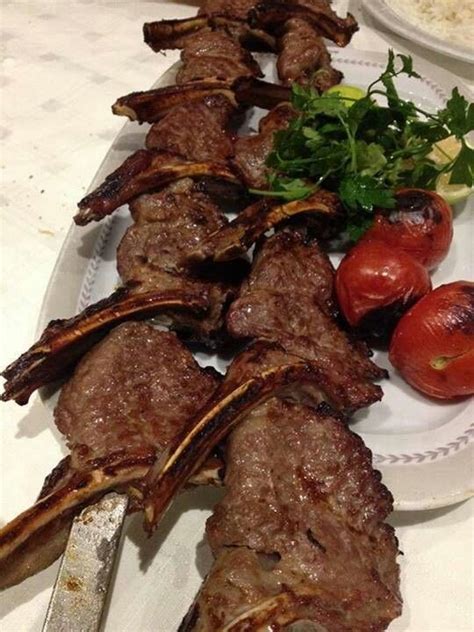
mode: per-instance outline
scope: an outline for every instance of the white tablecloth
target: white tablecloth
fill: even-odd
[[[193,15],[198,3],[73,0],[18,0],[1,4],[2,86],[1,147],[1,352],[0,363],[3,367],[31,344],[43,295],[74,210],[75,202],[82,196],[123,120],[112,116],[109,109],[116,97],[138,89],[146,89],[179,55],[175,52],[156,56],[142,42],[141,25],[146,20]],[[472,602],[473,586],[473,501],[431,512],[397,513],[392,518],[405,556],[401,558],[402,586],[405,604],[403,616],[391,626],[393,630],[461,632],[474,629]],[[1,525],[27,507],[34,499],[45,475],[64,453],[48,412],[35,396],[28,406],[21,408],[12,403],[2,404],[0,483]],[[126,599],[113,598],[106,622],[106,631],[145,630],[167,632],[169,628],[160,611],[168,599],[183,614],[188,606],[175,594],[159,592],[159,583],[145,594],[128,594]],[[40,630],[57,565],[0,596],[1,631]],[[351,44],[354,48],[386,51],[387,43],[401,50],[413,52],[451,71],[473,85],[472,68],[422,49],[391,34],[371,31],[372,22],[361,11],[358,2],[345,2],[363,25]],[[119,569],[117,584],[126,588],[129,578],[121,577]]]

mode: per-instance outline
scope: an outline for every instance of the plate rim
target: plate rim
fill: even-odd
[[[455,45],[451,45],[444,40],[434,36],[430,36],[428,32],[416,26],[404,18],[396,12],[383,0],[362,0],[362,7],[376,20],[381,23],[391,31],[421,46],[450,57],[468,63],[474,63],[474,51],[471,51],[467,48]]]
[[[40,335],[49,321],[62,315],[66,317],[75,314],[89,275],[93,275],[97,268],[101,248],[111,230],[113,215],[103,221],[83,227],[77,226],[72,222],[54,265],[43,299],[37,322],[36,336]],[[445,446],[440,447],[436,456],[432,457],[432,452],[401,455],[394,455],[393,459],[382,457],[372,450],[374,467],[382,472],[384,480],[390,479],[394,471],[404,475],[414,467],[423,468],[429,467],[434,471],[436,467],[464,453],[469,453],[474,461],[474,423],[468,430],[468,442],[463,448],[462,439],[445,453]],[[474,495],[474,483],[467,482],[457,484],[454,492],[420,498],[415,494],[403,499],[395,499],[394,510],[419,510],[437,508],[457,503]],[[448,92],[448,86],[457,85],[461,90],[470,94],[469,88],[458,78],[428,62],[413,56],[417,68],[424,70],[424,78],[428,85],[438,86],[440,82],[431,81],[434,72],[442,83],[439,87]],[[127,121],[120,129],[110,145],[91,182],[88,191],[96,187],[111,171],[110,162],[120,163],[122,157],[111,159],[117,141],[129,130],[136,130],[136,123]],[[380,52],[345,49],[351,53],[349,63],[364,65],[384,65],[386,61],[386,54]],[[176,62],[154,83],[153,88],[164,86],[172,82],[180,62]],[[39,394],[43,404],[47,407],[50,394],[46,389]],[[334,57],[345,58],[344,51],[339,49]],[[388,488],[394,488],[393,484],[387,483]],[[125,151],[123,158],[129,153]]]

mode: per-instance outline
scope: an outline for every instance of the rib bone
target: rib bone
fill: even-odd
[[[191,162],[169,153],[152,150],[139,150],[134,153],[95,190],[80,201],[78,205],[79,211],[73,219],[79,225],[85,225],[92,221],[98,221],[118,208],[143,193],[160,188],[174,181],[188,177],[195,178],[207,177],[220,179],[235,184],[239,184],[239,180],[231,170],[222,164],[216,164],[209,162]]]
[[[214,399],[200,412],[198,417],[188,426],[192,429],[171,446],[150,471],[146,481],[145,528],[151,533],[157,526],[162,516],[178,491],[182,488],[193,473],[198,470],[213,449],[249,411],[273,396],[293,388],[298,389],[309,382],[317,382],[319,375],[317,370],[315,376],[311,363],[299,363],[273,367],[263,371],[258,375],[230,388],[226,380]]]
[[[64,484],[50,493],[41,495],[37,503],[13,520],[0,530],[0,590],[16,584],[53,563],[63,552],[72,520],[85,507],[93,504],[109,491],[126,492],[132,497],[132,509],[137,510],[139,506],[133,507],[133,498],[140,499],[140,490],[133,485],[145,477],[155,459],[154,452],[133,456],[128,455],[126,459],[109,457],[97,463],[95,468],[87,472],[75,472]],[[192,485],[222,485],[221,473],[224,466],[222,461],[212,456],[188,483]]]
[[[90,505],[110,490],[120,491],[125,489],[131,484],[145,475],[154,459],[153,453],[130,458],[123,462],[108,459],[90,471],[74,473],[66,483],[51,493],[40,498],[38,502],[0,530],[0,589],[16,584],[32,574],[49,566],[63,551],[72,519],[84,506]]]
[[[76,316],[69,319],[51,321],[37,342],[1,373],[6,379],[4,386],[5,390],[1,397],[4,402],[11,399],[22,405],[27,403],[32,391],[61,377],[69,366],[91,346],[107,333],[111,328],[126,320],[152,317],[164,312],[171,312],[175,310],[187,310],[197,313],[203,313],[208,307],[208,298],[204,293],[194,295],[183,291],[159,292],[137,292],[134,286],[126,286],[116,291],[109,297],[91,306]]]
[[[284,221],[301,214],[309,213],[319,216],[336,216],[340,211],[340,203],[337,196],[329,192],[320,190],[304,200],[300,200],[282,204],[274,201],[260,200],[243,211],[230,223],[209,237],[201,246],[198,251],[191,253],[189,257],[190,261],[202,261],[210,258],[216,261],[227,261],[238,257],[244,253],[268,230]]]
[[[311,24],[319,34],[333,41],[337,46],[342,47],[347,45],[358,28],[355,18],[349,12],[345,19],[339,17],[329,7],[326,9],[315,4],[310,6],[302,2],[286,2],[286,0],[267,0],[258,4],[250,13],[250,22],[251,26],[267,29],[278,28],[285,24],[291,18],[302,18]]]
[[[291,93],[289,88],[257,79],[244,77],[231,82],[212,78],[201,81],[190,82],[182,85],[168,86],[141,92],[135,92],[119,98],[112,107],[113,113],[120,116],[126,116],[132,121],[153,123],[161,119],[174,107],[215,94],[223,94],[235,105],[240,104],[259,107],[270,110],[281,102],[285,102],[290,100]]]
[[[219,374],[200,368],[191,353],[174,334],[157,330],[146,323],[127,322],[117,327],[82,359],[71,378],[62,389],[54,414],[56,426],[66,439],[71,452],[53,471],[46,480],[37,503],[0,531],[0,582],[4,585],[15,583],[47,566],[63,551],[70,523],[82,507],[94,503],[104,494],[112,490],[130,495],[129,510],[141,510],[143,497],[138,482],[144,477],[155,460],[186,427],[188,423],[213,396],[220,383]],[[214,454],[191,484],[209,484],[221,476],[223,468],[222,460]]]
[[[219,29],[227,31],[238,40],[246,49],[257,51],[275,49],[275,39],[269,34],[259,29],[251,29],[248,23],[243,20],[227,17],[223,15],[201,15],[191,18],[157,21],[143,24],[144,42],[151,47],[153,51],[158,52],[171,49],[182,49],[185,45],[187,37],[202,29],[213,30]]]

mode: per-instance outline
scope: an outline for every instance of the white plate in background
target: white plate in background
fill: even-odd
[[[474,46],[470,48],[461,45],[450,43],[449,41],[433,35],[426,29],[416,25],[406,19],[392,8],[387,0],[363,0],[363,6],[371,15],[388,29],[417,44],[445,55],[470,63],[474,63]]]

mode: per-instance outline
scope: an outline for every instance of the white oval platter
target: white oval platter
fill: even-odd
[[[451,403],[440,403],[426,398],[412,389],[391,369],[386,353],[376,352],[375,361],[390,370],[390,379],[382,384],[385,393],[384,400],[357,414],[352,425],[373,452],[376,467],[382,471],[384,481],[394,496],[396,509],[411,510],[435,508],[461,501],[473,494],[474,418],[471,399]],[[115,266],[115,251],[130,221],[127,209],[123,208],[100,223],[81,228],[73,225],[69,231],[51,278],[38,323],[38,334],[42,331],[48,321],[54,318],[70,316],[111,293],[119,281]],[[472,245],[474,241],[471,200],[455,210],[455,238],[449,255],[433,275],[433,286],[455,280],[473,278]],[[417,59],[414,66],[424,79],[403,79],[397,82],[401,94],[428,109],[437,109],[443,105],[455,83],[448,73]],[[379,75],[385,65],[386,56],[377,52],[333,51],[335,65],[344,72],[346,83],[364,88]],[[94,188],[133,151],[143,146],[148,126],[126,123],[111,147],[90,187]],[[211,364],[222,371],[226,363],[219,357],[199,354],[198,360],[205,364]],[[262,56],[260,60],[268,79],[274,79],[274,64],[270,56]],[[154,86],[162,86],[173,82],[176,68],[171,68]],[[257,112],[247,125],[254,128],[261,113]],[[48,398],[43,394],[45,403],[52,408],[55,398]]]

